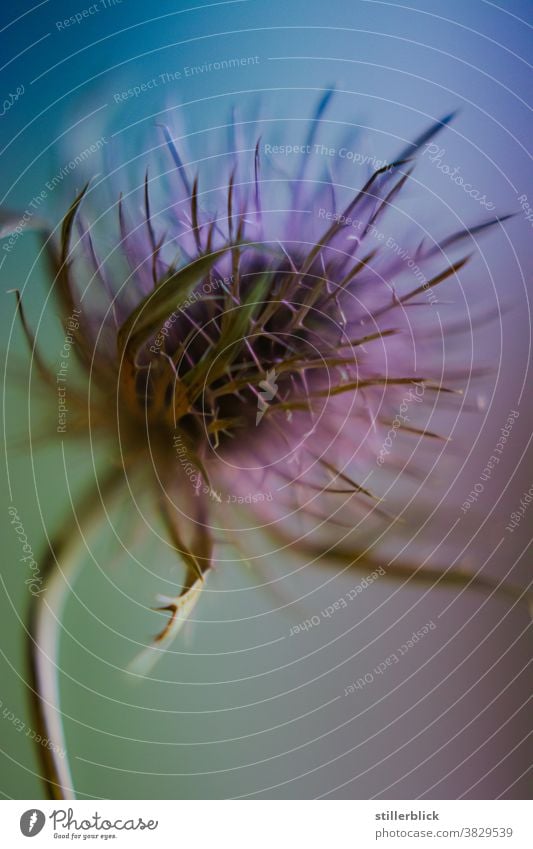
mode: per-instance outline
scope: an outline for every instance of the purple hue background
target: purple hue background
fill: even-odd
[[[463,317],[505,308],[503,315],[467,334],[466,348],[457,335],[447,341],[446,355],[464,366],[492,367],[490,374],[471,383],[465,400],[480,412],[464,416],[428,482],[426,508],[444,499],[427,527],[428,550],[444,540],[438,556],[524,586],[530,581],[530,512],[512,534],[504,528],[533,481],[530,444],[531,392],[529,387],[531,231],[524,204],[533,205],[530,154],[530,3],[448,2],[310,2],[156,3],[123,0],[66,27],[57,24],[91,5],[64,1],[6,10],[0,34],[4,62],[0,100],[24,86],[24,92],[1,117],[0,197],[7,207],[23,211],[72,158],[103,135],[109,142],[47,193],[39,213],[56,221],[87,177],[140,154],[142,162],[116,180],[142,181],[146,147],[152,144],[161,110],[173,125],[186,127],[195,157],[220,152],[228,142],[224,129],[232,104],[251,111],[260,99],[265,143],[300,144],[320,91],[334,83],[339,90],[321,132],[324,142],[338,145],[347,124],[360,125],[358,153],[387,160],[431,122],[456,109],[459,115],[438,140],[445,161],[496,208],[492,214],[516,213],[515,217],[477,241],[478,255],[461,277],[462,290],[448,290]],[[253,797],[310,798],[528,798],[528,617],[525,606],[435,587],[428,591],[378,580],[350,605],[308,632],[289,637],[292,626],[325,609],[365,577],[315,569],[287,577],[294,564],[274,558],[264,567],[273,591],[256,589],[265,580],[236,564],[220,571],[188,634],[156,668],[153,681],[135,686],[122,671],[146,636],[154,632],[153,597],[175,573],[169,553],[142,535],[132,541],[129,505],[125,504],[115,527],[136,558],[122,552],[109,528],[96,542],[67,613],[62,640],[62,681],[67,730],[80,797],[156,798]],[[66,473],[59,449],[51,446],[37,457],[18,451],[14,438],[28,428],[27,388],[22,381],[8,395],[5,503],[16,502],[35,551],[70,511],[67,479],[75,489],[83,484],[87,457],[68,446]],[[421,157],[402,207],[433,237],[476,223],[491,215],[425,155]],[[3,566],[2,658],[3,707],[27,724],[22,618],[28,601],[15,537],[5,517],[6,557]],[[0,251],[4,289],[27,282],[24,298],[39,340],[53,359],[61,334],[46,293],[36,237],[27,232],[11,252]],[[16,798],[40,797],[37,763],[28,738],[9,719],[0,721],[3,794]],[[481,475],[511,410],[520,411],[499,466],[467,515],[460,508]],[[430,619],[438,626],[373,683],[345,697],[343,688],[375,668]],[[1,319],[4,352],[23,355],[20,330],[12,330],[14,296],[5,294]],[[185,76],[185,68],[230,58],[258,56],[257,64]],[[117,94],[178,70],[183,76],[117,103]],[[367,172],[353,165],[353,188],[360,186]],[[39,427],[37,398],[30,413],[32,435]]]

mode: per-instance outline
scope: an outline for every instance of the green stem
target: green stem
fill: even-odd
[[[75,792],[69,764],[60,706],[59,665],[59,648],[62,618],[67,600],[83,561],[84,539],[100,522],[105,498],[111,495],[123,479],[123,469],[113,468],[98,486],[86,493],[76,512],[80,526],[67,531],[61,530],[52,540],[43,562],[42,573],[44,588],[42,592],[32,594],[27,632],[27,653],[29,668],[30,699],[34,726],[39,736],[51,745],[36,744],[47,796],[51,799],[75,799]]]

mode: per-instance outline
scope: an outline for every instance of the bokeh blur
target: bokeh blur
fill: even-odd
[[[37,563],[52,532],[75,521],[72,504],[108,459],[89,445],[78,446],[42,435],[48,408],[46,394],[29,375],[29,356],[9,289],[21,288],[28,319],[49,362],[57,363],[63,337],[34,225],[44,218],[55,226],[88,178],[106,200],[139,185],[161,151],[161,122],[183,137],[191,161],[219,156],[227,147],[231,120],[257,120],[263,145],[299,145],[305,141],[307,122],[325,88],[337,89],[316,139],[339,150],[349,127],[357,130],[358,147],[343,165],[348,188],[360,188],[373,161],[388,161],[433,121],[458,111],[431,151],[421,154],[403,201],[403,230],[434,239],[510,212],[515,216],[473,239],[476,255],[461,276],[461,286],[445,290],[460,319],[483,318],[465,333],[449,337],[447,356],[473,373],[465,394],[466,411],[427,480],[427,505],[438,506],[424,527],[425,543],[411,538],[407,551],[485,574],[523,588],[529,583],[531,513],[507,530],[533,480],[531,458],[530,303],[532,207],[530,90],[531,2],[395,2],[376,0],[230,0],[226,2],[111,0],[45,0],[34,5],[24,0],[2,11],[1,207],[28,219],[20,238],[0,244],[1,346],[5,363],[2,544],[0,737],[2,793],[6,798],[38,798],[43,794],[28,708],[25,626],[29,598],[28,573],[8,511],[14,505]],[[135,507],[126,494],[90,540],[61,625],[60,678],[65,729],[79,798],[522,798],[527,797],[528,607],[483,593],[378,579],[333,615],[321,614],[363,580],[364,573],[302,568],[291,555],[269,555],[259,569],[235,560],[217,570],[201,604],[173,646],[144,680],[127,673],[127,665],[161,624],[152,609],[157,593],[166,593],[179,572],[169,548],[158,538],[149,500]],[[381,675],[370,674],[429,621],[436,625]],[[488,476],[481,477],[510,416],[513,422],[500,461]],[[277,157],[280,173],[294,169],[294,153]],[[345,687],[369,674],[373,680],[345,696]],[[294,626],[314,616],[320,624],[294,634]],[[476,498],[466,512],[460,508],[474,490]],[[468,190],[449,175],[462,174]]]

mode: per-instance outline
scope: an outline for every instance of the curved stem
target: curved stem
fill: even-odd
[[[44,586],[42,591],[32,594],[27,632],[27,650],[31,707],[35,729],[42,740],[48,742],[48,746],[38,742],[37,746],[47,797],[51,799],[75,799],[75,793],[69,765],[60,707],[59,664],[59,648],[61,625],[66,602],[82,562],[84,538],[80,533],[89,534],[100,521],[104,497],[111,495],[123,478],[123,469],[117,468],[111,470],[100,484],[89,491],[82,500],[77,514],[82,528],[75,527],[60,531],[51,542],[43,562],[42,574]]]

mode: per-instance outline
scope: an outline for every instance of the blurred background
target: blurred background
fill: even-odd
[[[422,2],[259,0],[202,3],[101,0],[92,4],[46,1],[2,12],[1,205],[30,222],[10,250],[0,249],[2,291],[20,288],[41,349],[55,363],[64,337],[49,293],[39,240],[31,228],[41,217],[56,225],[88,177],[100,181],[109,198],[142,182],[152,147],[161,145],[160,122],[187,136],[187,155],[194,160],[224,151],[232,112],[257,120],[263,144],[300,144],[322,91],[333,84],[338,89],[320,132],[320,142],[340,147],[349,127],[355,131],[360,156],[387,162],[432,122],[457,110],[453,123],[438,138],[439,156],[421,155],[402,207],[431,238],[511,212],[515,217],[476,239],[477,256],[461,276],[462,289],[451,290],[459,318],[494,313],[496,317],[449,343],[469,369],[491,366],[490,373],[468,385],[466,400],[477,412],[462,417],[428,484],[428,499],[441,504],[427,529],[432,545],[465,566],[524,588],[530,580],[530,513],[512,533],[505,529],[533,482],[531,458],[530,314],[531,226],[530,90],[531,3]],[[75,784],[80,798],[315,798],[524,798],[528,796],[527,607],[482,594],[399,585],[379,579],[331,617],[320,613],[359,584],[365,574],[294,570],[290,557],[272,556],[261,566],[271,585],[244,564],[228,563],[217,572],[192,621],[146,680],[131,677],[124,669],[160,624],[151,607],[176,574],[176,563],[124,497],[90,545],[62,624],[60,668],[64,719]],[[6,798],[41,798],[40,768],[30,738],[24,646],[28,572],[7,510],[15,506],[37,562],[51,533],[74,520],[71,503],[95,476],[90,449],[40,437],[47,399],[28,383],[28,355],[15,315],[14,295],[1,293],[2,350],[10,377],[4,385],[3,539],[1,611],[1,791]],[[460,509],[482,474],[512,410],[517,413],[501,459],[472,510]],[[345,688],[378,667],[429,621],[435,624],[395,665],[346,696]],[[347,162],[343,172],[346,185],[357,190],[369,173],[362,162]],[[315,615],[321,624],[290,636],[295,625]],[[468,192],[441,165],[463,175]],[[281,156],[278,166],[289,171],[295,164]],[[150,516],[149,499],[138,508]]]

